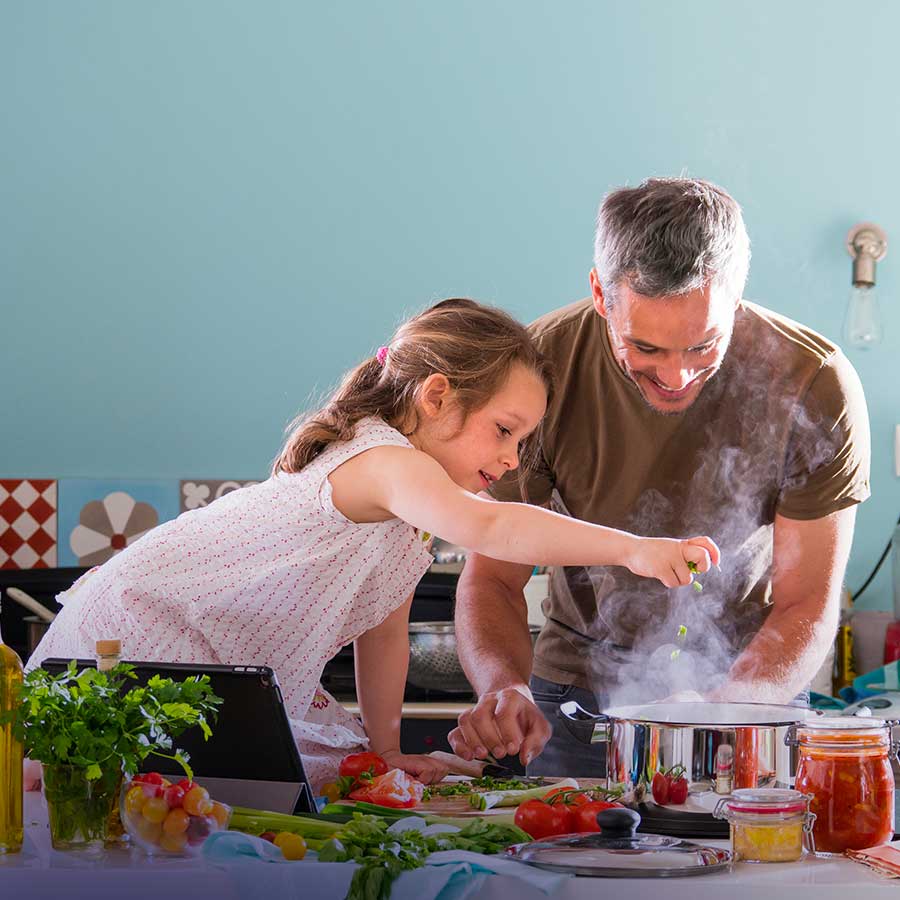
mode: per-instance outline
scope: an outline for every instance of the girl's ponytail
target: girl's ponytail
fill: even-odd
[[[273,475],[279,472],[292,473],[300,471],[333,442],[351,440],[354,436],[356,423],[367,415],[379,415],[376,398],[379,393],[377,387],[383,371],[383,367],[374,355],[345,375],[340,385],[326,405],[314,413],[301,415],[291,423],[289,436],[280,454],[273,464]]]
[[[415,401],[417,388],[430,375],[438,372],[446,376],[465,415],[483,406],[502,385],[514,363],[520,363],[535,373],[550,391],[551,379],[548,363],[538,351],[526,328],[505,312],[467,299],[451,299],[442,301],[401,326],[388,345],[347,374],[324,408],[295,419],[284,448],[273,464],[273,474],[299,472],[333,442],[352,440],[358,421],[368,417],[379,417],[395,428],[407,427],[407,435],[416,429]]]

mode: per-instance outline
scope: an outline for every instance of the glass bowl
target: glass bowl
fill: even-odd
[[[120,799],[120,818],[133,843],[150,855],[187,856],[198,854],[207,837],[214,832],[227,829],[232,810],[229,806],[212,800],[206,790],[199,784],[183,780],[175,784],[153,773],[149,775],[138,775],[123,784]]]

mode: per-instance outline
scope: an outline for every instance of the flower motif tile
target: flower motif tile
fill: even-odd
[[[59,564],[63,566],[93,566],[101,564],[137,540],[155,526],[178,515],[178,483],[174,481],[66,479],[59,481]]]
[[[48,479],[0,479],[0,569],[52,568],[57,566],[57,481]]]
[[[203,507],[224,495],[240,488],[249,486],[259,483],[255,481],[215,480],[206,479],[190,481],[184,480],[180,482],[180,511],[187,511]]]

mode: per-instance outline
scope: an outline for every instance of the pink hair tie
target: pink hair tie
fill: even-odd
[[[378,349],[376,354],[376,358],[378,362],[381,366],[385,365],[389,349],[387,346],[383,346]]]

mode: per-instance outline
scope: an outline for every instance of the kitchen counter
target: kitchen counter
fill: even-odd
[[[25,805],[26,843],[22,853],[0,859],[0,896],[25,900],[185,900],[249,900],[263,896],[271,900],[301,897],[310,900],[344,897],[354,867],[350,864],[320,863],[311,860],[288,864],[269,864],[252,859],[215,866],[204,860],[148,859],[137,850],[108,851],[93,861],[75,854],[58,853],[50,848],[45,807],[39,794],[27,793]],[[718,900],[752,900],[806,893],[818,900],[846,900],[851,893],[855,900],[897,900],[900,881],[884,878],[846,859],[822,860],[813,858],[790,864],[757,865],[739,864],[729,873],[667,880],[661,885],[658,879],[614,879],[568,878],[550,896],[554,900],[594,900],[599,895],[635,900]],[[518,878],[491,876],[476,895],[481,900],[547,900],[548,895]],[[404,873],[393,889],[392,900],[427,900],[414,873]],[[721,847],[723,842],[708,842]]]

